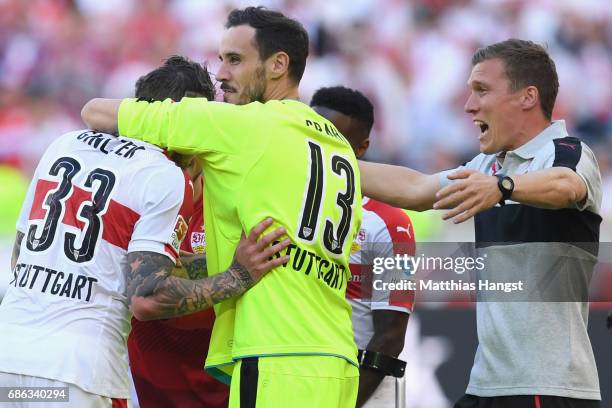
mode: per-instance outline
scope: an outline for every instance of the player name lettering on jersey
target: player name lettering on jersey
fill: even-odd
[[[67,273],[38,265],[21,263],[16,265],[14,272],[14,279],[9,283],[16,287],[32,289],[40,290],[43,293],[48,293],[52,295],[61,296],[73,299],[84,300],[89,302],[91,298],[94,283],[98,282],[97,278],[71,273]]]
[[[305,120],[306,126],[311,127],[318,131],[318,132],[327,134],[327,135],[335,138],[344,142],[348,144],[340,135],[339,131],[332,125],[325,123],[321,124],[315,121],[309,120]]]
[[[117,155],[128,159],[132,158],[137,151],[146,150],[144,146],[140,146],[128,140],[123,139],[106,134],[99,133],[94,131],[87,131],[78,135],[76,139],[106,154],[113,153]]]
[[[290,244],[286,249],[284,254],[280,253],[273,255],[277,258],[283,255],[287,255],[290,257],[289,261],[282,266],[286,268],[289,267],[296,271],[304,273],[305,276],[309,276],[311,272],[316,272],[316,277],[332,288],[340,290],[343,289],[346,283],[345,272],[345,267],[338,263],[327,260],[306,249],[294,244]],[[276,241],[271,245],[276,245],[280,241]]]

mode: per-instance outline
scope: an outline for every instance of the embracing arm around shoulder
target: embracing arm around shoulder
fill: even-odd
[[[435,194],[441,187],[438,174],[428,175],[406,167],[359,161],[362,191],[364,195],[396,207],[419,211],[431,209],[435,199]]]
[[[241,145],[240,140],[250,134],[254,126],[264,125],[260,114],[261,104],[250,106],[238,106],[227,103],[209,101],[204,98],[186,98],[177,103],[169,99],[151,102],[130,98],[121,100],[109,99],[93,99],[84,106],[81,113],[83,120],[90,127],[96,130],[113,133],[117,132],[122,136],[144,141],[181,154],[198,155],[211,151],[224,152],[232,155]]]
[[[95,98],[86,103],[81,112],[81,116],[86,125],[90,128],[103,132],[112,134],[118,132],[118,114],[120,105],[122,101],[121,99],[111,99]]]

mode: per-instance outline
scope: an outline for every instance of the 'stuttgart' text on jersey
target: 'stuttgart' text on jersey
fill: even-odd
[[[193,207],[193,193],[186,184],[182,171],[168,159],[160,148],[146,143],[87,130],[68,133],[57,139],[45,152],[37,167],[18,220],[17,229],[25,234],[12,281],[0,307],[0,371],[52,379],[74,384],[88,392],[113,398],[129,398],[127,367],[126,338],[130,328],[130,316],[126,294],[126,277],[122,269],[126,265],[128,252],[146,251],[164,254],[175,260],[187,225],[181,210]]]

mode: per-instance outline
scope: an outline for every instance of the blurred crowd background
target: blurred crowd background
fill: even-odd
[[[369,159],[407,165],[429,173],[454,166],[477,153],[477,132],[469,116],[463,112],[472,53],[479,46],[512,37],[527,38],[547,45],[557,65],[561,87],[553,117],[566,119],[571,134],[580,136],[596,150],[604,179],[604,215],[612,219],[612,7],[607,0],[263,0],[259,2],[207,0],[0,0],[0,171],[3,206],[0,232],[13,235],[15,214],[20,204],[25,184],[47,144],[65,131],[83,127],[79,115],[81,106],[91,97],[131,97],[135,80],[171,54],[182,54],[207,64],[214,74],[217,64],[217,47],[228,10],[256,3],[280,10],[304,23],[311,37],[311,51],[301,89],[303,100],[307,102],[319,86],[342,84],[362,90],[374,101],[377,116]],[[610,223],[605,224],[603,237],[610,237]]]
[[[553,117],[565,119],[571,134],[583,138],[597,153],[604,180],[604,224],[602,240],[612,240],[612,191],[612,8],[608,0],[283,0],[240,1],[222,0],[0,0],[0,185],[0,236],[13,238],[15,218],[29,179],[45,147],[63,132],[84,127],[78,115],[83,104],[92,97],[127,97],[133,94],[135,80],[173,54],[181,54],[207,64],[213,74],[218,64],[217,49],[226,15],[233,8],[256,4],[278,9],[302,22],[311,36],[311,51],[301,88],[301,98],[307,103],[317,87],[341,84],[362,90],[374,102],[377,115],[368,159],[404,165],[428,172],[454,167],[477,153],[477,131],[468,115],[463,112],[472,53],[480,46],[512,37],[527,38],[546,45],[556,62],[561,86]],[[455,228],[440,223],[438,215],[429,215],[417,231],[420,239],[465,241],[471,239],[471,227]]]
[[[33,170],[46,146],[62,133],[83,127],[79,114],[84,103],[92,97],[132,97],[135,80],[173,54],[181,54],[207,64],[213,74],[216,70],[218,45],[227,13],[233,8],[256,4],[278,9],[302,22],[311,36],[311,51],[301,89],[301,97],[306,103],[317,88],[339,84],[360,89],[375,103],[376,121],[368,159],[406,165],[429,173],[456,166],[478,153],[477,130],[462,109],[468,94],[466,83],[471,67],[471,55],[478,47],[512,37],[529,39],[546,45],[556,63],[560,79],[560,91],[553,117],[566,120],[571,135],[582,137],[596,152],[603,177],[604,191],[602,241],[612,242],[612,5],[609,0],[273,0],[247,1],[211,0],[0,0],[0,227],[0,261],[6,270],[15,232],[15,220]],[[409,391],[415,401],[411,406],[444,407],[453,395],[444,396],[433,373],[453,352],[446,334],[436,332],[443,326],[434,322],[446,315],[430,320],[425,318],[420,330],[417,316],[411,319],[406,349],[424,351],[410,353],[415,378],[422,378]],[[457,226],[442,222],[438,213],[412,214],[418,241],[469,241],[474,238],[471,222]],[[414,358],[419,355],[430,357],[416,364]],[[609,242],[601,253],[610,258]],[[465,349],[464,343],[458,342],[455,350]],[[456,377],[448,379],[447,384],[457,383]],[[611,287],[595,282],[592,287]],[[5,283],[0,281],[0,298]],[[423,378],[432,383],[424,388]],[[466,360],[465,369],[472,363]]]

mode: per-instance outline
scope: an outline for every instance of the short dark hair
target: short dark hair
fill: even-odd
[[[315,93],[311,101],[310,106],[319,106],[338,111],[352,118],[360,120],[366,125],[369,133],[374,123],[374,109],[372,104],[368,98],[359,91],[341,86],[319,88]]]
[[[185,57],[175,55],[167,59],[162,66],[159,67],[138,79],[136,85],[135,96],[141,100],[156,101],[161,101],[168,98],[179,101],[185,96],[196,95],[200,95],[210,100],[214,99],[215,93],[213,83],[209,74],[205,67],[198,63],[192,61]]]
[[[175,55],[170,57],[159,67],[138,79],[136,83],[135,97],[141,100],[145,100],[150,102],[157,101],[162,101],[169,98],[177,102],[181,100],[184,96],[202,96],[210,100],[214,100],[215,94],[214,85],[206,68],[200,64],[192,61],[185,57]],[[179,167],[184,168],[188,167],[191,162],[192,156],[172,152],[168,155]]]
[[[559,84],[555,64],[544,47],[531,41],[516,39],[508,39],[508,40],[483,47],[477,50],[472,57],[472,66],[484,61],[497,58],[503,60],[505,73],[510,82],[511,90],[515,91],[528,86],[535,86],[538,90],[541,108],[546,119],[550,120],[558,92]]]
[[[255,29],[255,44],[261,60],[265,60],[273,54],[281,51],[287,53],[289,60],[288,75],[295,83],[299,83],[304,73],[309,46],[308,34],[300,22],[285,16],[279,12],[260,7],[246,7],[245,9],[233,9],[228,16],[225,27],[229,28],[243,25],[247,25]]]

